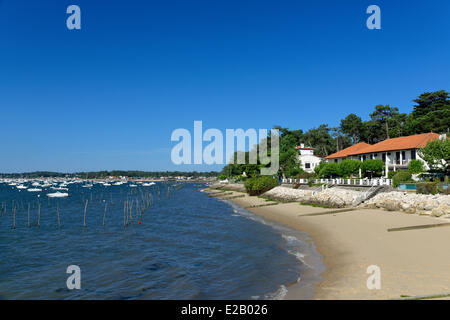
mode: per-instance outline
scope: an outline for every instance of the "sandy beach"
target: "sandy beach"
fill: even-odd
[[[347,211],[302,205],[297,202],[279,203],[248,195],[242,192],[228,191],[220,195],[219,190],[211,190],[212,195],[229,200],[266,219],[309,234],[323,259],[326,269],[321,275],[322,279],[315,287],[314,299],[393,299],[432,295],[444,295],[450,293],[450,252],[447,247],[450,240],[450,226],[396,231],[388,231],[388,229],[446,223],[448,219],[375,209],[359,209]],[[365,272],[370,265],[377,265],[381,271],[381,289],[368,290],[366,283],[370,274]],[[285,299],[302,299],[301,288],[295,284],[289,287]]]

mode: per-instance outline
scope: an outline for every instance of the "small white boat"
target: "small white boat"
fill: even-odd
[[[141,185],[143,186],[151,186],[157,184],[154,182],[149,182],[151,183],[145,183]]]
[[[51,187],[52,191],[53,190],[68,191],[68,188],[58,187]]]
[[[17,189],[27,189],[28,187],[21,185],[16,186]]]
[[[90,188],[94,186],[91,184],[87,184],[82,186],[84,188]]]
[[[31,192],[40,192],[43,190],[39,188],[31,188],[26,191]]]
[[[47,194],[48,197],[55,198],[67,197],[70,194],[66,193],[57,192],[55,193],[51,193]]]
[[[130,187],[137,187],[137,185],[132,184],[130,185],[128,186]]]

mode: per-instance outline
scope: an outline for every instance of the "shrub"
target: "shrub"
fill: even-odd
[[[416,186],[416,193],[423,194],[437,194],[439,191],[437,182],[428,182],[424,183],[417,183]]]
[[[445,189],[444,187],[445,182],[444,184],[438,184],[438,192],[446,195],[450,195],[450,189],[447,182],[446,186],[447,184],[447,186]]]
[[[288,168],[285,172],[285,175],[287,178],[291,178],[295,177],[305,171],[302,170],[304,169],[293,167],[292,168]]]
[[[410,172],[406,171],[398,171],[393,177],[393,185],[395,188],[399,186],[401,184],[399,183],[410,182],[412,181],[412,176]]]
[[[438,139],[429,141],[425,147],[419,150],[419,154],[423,160],[427,163],[431,171],[442,172],[448,174],[450,171],[450,139]]]
[[[399,172],[397,171],[389,171],[388,174],[388,179],[393,179],[393,176]]]
[[[424,172],[424,165],[422,161],[417,159],[413,160],[411,160],[408,166],[408,171],[413,174],[417,174],[423,172]]]
[[[313,173],[309,173],[305,171],[300,173],[295,176],[296,179],[311,179],[315,177],[315,174]]]
[[[222,174],[218,176],[218,180],[225,180],[227,177],[223,174]]]
[[[319,165],[317,165],[314,169],[315,174],[320,175],[320,170],[329,163],[325,162],[320,162]]]
[[[339,164],[337,163],[331,162],[333,163],[326,163],[321,169],[319,173],[320,176],[323,177],[327,178],[332,177],[336,177],[340,175],[339,166]]]
[[[246,180],[245,182],[245,186],[246,190],[249,195],[259,195],[277,186],[279,184],[278,183],[277,179],[271,176],[256,176],[258,177],[253,177]]]
[[[384,165],[384,162],[380,159],[372,159],[370,160],[362,161],[361,168],[365,176],[368,175],[371,177],[374,176],[381,176]]]
[[[361,161],[357,160],[353,160],[347,159],[346,160],[342,160],[339,164],[340,174],[345,177],[348,177],[355,174],[359,174],[359,170],[361,166]]]

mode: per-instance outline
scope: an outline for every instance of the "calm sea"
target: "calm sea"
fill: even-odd
[[[276,299],[283,298],[290,284],[299,281],[304,287],[306,299],[313,296],[313,282],[318,281],[322,265],[312,243],[307,235],[268,222],[231,203],[213,198],[198,190],[206,185],[190,183],[158,183],[152,186],[131,187],[129,183],[120,186],[96,184],[88,189],[77,183],[69,185],[67,198],[47,198],[46,193],[57,192],[48,188],[40,192],[30,192],[0,182],[0,299]],[[66,272],[68,265],[78,265],[81,270],[81,290],[69,290],[65,284],[69,276]],[[124,204],[128,200],[131,215],[127,211],[128,225],[124,227]],[[142,208],[149,206],[144,212],[136,209],[136,203]],[[40,207],[40,227],[37,226],[39,203]],[[83,226],[86,201],[86,227]],[[14,224],[13,205],[15,209],[15,229]],[[28,210],[30,218],[30,227],[28,227]]]

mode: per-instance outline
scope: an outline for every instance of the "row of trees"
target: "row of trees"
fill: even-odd
[[[316,154],[324,157],[362,141],[373,144],[388,138],[431,132],[444,133],[448,132],[450,123],[450,99],[448,91],[424,92],[414,102],[413,111],[408,114],[399,112],[398,108],[387,105],[376,105],[369,119],[364,122],[361,117],[353,113],[341,120],[339,127],[330,127],[326,124],[322,124],[305,132],[301,129],[293,130],[279,126],[274,126],[280,131],[280,169],[279,174],[288,177],[294,177],[302,172],[298,157],[298,151],[294,148],[302,143],[314,148]],[[259,162],[255,165],[230,163],[224,167],[221,173],[226,176],[238,176],[245,172],[249,176],[258,175],[260,166]]]
[[[138,178],[142,177],[147,178],[154,178],[165,177],[169,178],[178,177],[191,177],[195,178],[202,177],[217,177],[220,173],[215,171],[205,172],[199,172],[195,171],[191,172],[171,171],[155,171],[151,172],[147,171],[136,171],[116,170],[111,171],[82,172],[74,173],[64,173],[56,172],[40,171],[25,173],[20,173],[0,174],[0,178],[39,178],[43,177],[46,178],[50,177],[67,178],[101,179],[106,178],[111,176],[116,177],[125,176],[123,177]]]
[[[361,174],[362,177],[378,177],[382,175],[385,165],[381,159],[373,159],[362,161],[354,159],[345,159],[338,163],[332,162],[323,162],[314,168],[315,176],[319,178],[326,178],[345,177],[343,178],[357,177]],[[424,148],[420,149],[418,153],[428,166],[431,172],[440,172],[449,175],[450,163],[450,142],[449,138],[444,140],[438,140],[430,141]],[[408,170],[409,174],[417,174],[425,172],[424,161],[416,159],[410,161],[408,165]],[[393,175],[397,172],[391,171],[390,174]]]
[[[340,121],[339,132],[345,137],[350,138],[353,144],[363,141],[372,144],[390,138],[429,132],[434,132],[443,133],[448,132],[450,121],[450,101],[448,92],[442,90],[434,92],[421,94],[417,99],[413,100],[416,103],[413,108],[413,111],[409,114],[399,112],[398,108],[387,105],[376,105],[374,112],[370,114],[370,120],[364,121],[358,116],[352,113]]]
[[[384,165],[383,161],[379,159],[374,159],[363,161],[350,159],[348,160],[343,160],[339,163],[332,162],[330,163],[323,162],[318,165],[314,170],[318,177],[323,178],[346,177],[359,177],[359,171],[361,170],[362,176],[367,177],[381,176]]]

